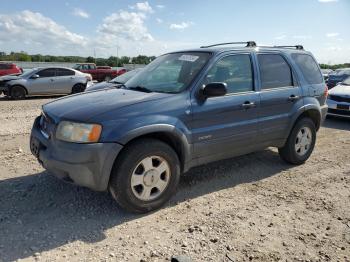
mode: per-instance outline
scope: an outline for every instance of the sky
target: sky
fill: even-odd
[[[184,49],[196,48],[202,45],[224,42],[253,40],[262,45],[288,45],[301,44],[315,55],[319,62],[332,64],[350,62],[350,0],[203,0],[135,0],[62,0],[58,1],[46,0],[20,0],[12,1],[0,0],[0,51],[24,51],[30,54],[73,55],[105,57],[114,56],[159,55],[166,52]]]

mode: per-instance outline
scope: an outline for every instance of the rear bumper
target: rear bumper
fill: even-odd
[[[37,118],[34,123],[31,135],[31,151],[37,158],[44,168],[57,177],[65,181],[89,188],[96,191],[103,191],[107,190],[110,176],[115,159],[122,148],[121,145],[114,143],[77,144],[58,141],[54,138],[47,138],[41,131],[39,125],[39,118]],[[33,148],[34,141],[38,141],[39,148]]]

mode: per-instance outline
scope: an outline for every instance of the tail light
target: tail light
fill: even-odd
[[[325,85],[324,96],[327,97],[328,97],[328,87],[329,86]]]
[[[86,75],[87,82],[88,81],[92,81],[92,77],[89,73],[89,75]]]

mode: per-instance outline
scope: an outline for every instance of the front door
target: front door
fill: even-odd
[[[27,85],[29,93],[30,94],[50,94],[52,89],[54,86],[55,76],[56,70],[53,68],[47,68],[49,69],[44,69],[37,72],[35,74],[39,76],[38,78],[33,78],[33,75],[32,77],[28,79]]]
[[[213,82],[222,82],[227,84],[227,93],[225,96],[208,98],[204,100],[200,99],[195,96],[192,99],[192,104],[193,122],[191,123],[192,139],[194,146],[194,157],[200,159],[199,163],[212,160],[225,158],[251,151],[255,144],[257,138],[258,122],[259,94],[255,92],[252,61],[250,54],[230,54],[222,57],[209,69],[201,83],[201,86]]]

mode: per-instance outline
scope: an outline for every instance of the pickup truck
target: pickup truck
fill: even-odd
[[[93,78],[93,80],[99,81],[109,81],[114,78],[126,72],[126,70],[125,69],[115,70],[109,67],[98,67],[93,63],[77,63],[73,68],[73,69],[86,73],[90,74]]]

